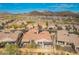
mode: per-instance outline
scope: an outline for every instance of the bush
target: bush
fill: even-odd
[[[79,35],[79,32],[75,31],[73,32],[69,32],[70,34],[74,34]]]
[[[39,46],[35,43],[36,42],[32,40],[30,44],[27,45],[28,48],[37,48]]]
[[[18,51],[18,46],[15,44],[7,44],[5,45],[4,54],[13,55],[14,55],[18,54],[19,50]]]
[[[56,45],[56,49],[59,50],[64,50],[64,48],[62,46],[58,45]]]

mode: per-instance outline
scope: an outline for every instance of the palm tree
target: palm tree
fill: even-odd
[[[23,32],[20,32],[16,41],[16,44],[20,47],[21,47],[21,43],[23,36]]]
[[[48,30],[51,36],[52,41],[53,45],[53,51],[54,53],[56,49],[55,45],[56,47],[57,37],[57,30],[55,29],[53,30],[52,28],[48,28],[50,29]],[[54,35],[51,33],[56,33]]]
[[[56,51],[56,47],[57,39],[57,29],[55,32],[54,39],[54,43],[53,48],[54,46],[54,53]]]

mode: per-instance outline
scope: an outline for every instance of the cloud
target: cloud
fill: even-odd
[[[73,8],[79,8],[78,4],[72,4],[64,3],[60,3],[62,4],[58,4],[49,6],[47,7],[51,9],[54,11],[67,11]]]
[[[72,8],[77,7],[75,8],[79,7],[78,4],[74,4],[62,3],[64,4],[59,4],[48,6],[50,8]]]

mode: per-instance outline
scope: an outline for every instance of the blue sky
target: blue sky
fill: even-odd
[[[79,4],[77,3],[0,3],[0,12],[4,12],[15,13],[25,13],[33,11],[38,11],[36,10],[41,11],[50,11],[57,12],[66,11],[79,12]]]

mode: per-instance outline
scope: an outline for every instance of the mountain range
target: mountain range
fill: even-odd
[[[16,15],[27,16],[70,16],[75,17],[79,17],[79,13],[72,12],[68,11],[58,12],[44,11],[31,11],[33,12],[25,13],[20,13],[16,14],[8,13],[0,13],[0,16],[6,16],[15,15],[18,16]]]

